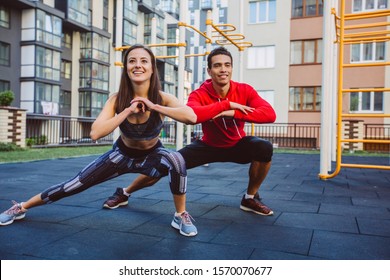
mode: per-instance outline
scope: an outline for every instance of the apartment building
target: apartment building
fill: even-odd
[[[28,113],[93,118],[98,115],[109,95],[118,89],[121,70],[115,63],[122,61],[122,52],[115,48],[137,43],[148,44],[155,43],[159,44],[177,41],[178,0],[163,1],[149,0],[31,0],[0,0],[0,90],[11,89],[15,94],[14,106],[26,109]],[[164,59],[164,56],[178,53],[174,48],[160,47],[152,47],[158,57],[157,62],[164,90],[173,94],[177,93],[177,59]],[[156,22],[156,32],[152,31],[152,17]],[[187,79],[185,84],[189,93],[191,86]],[[190,78],[190,74],[186,73],[185,77]]]
[[[328,93],[322,93],[323,23],[323,0],[295,0],[289,1],[259,0],[236,1],[232,0],[228,4],[228,22],[238,26],[238,32],[244,34],[247,40],[254,44],[243,53],[235,52],[235,61],[242,61],[234,78],[252,84],[260,95],[269,101],[277,111],[277,123],[321,123],[321,98]],[[343,88],[388,88],[389,80],[388,71],[384,65],[377,67],[352,67],[344,70]],[[390,102],[385,102],[387,96],[382,92],[373,91],[344,94],[343,105],[343,113],[385,113],[390,111]],[[344,63],[360,64],[387,61],[389,57],[389,44],[384,40],[376,42],[363,42],[359,44],[348,44],[344,45],[345,59]],[[356,14],[384,10],[388,9],[388,0],[353,0],[345,2],[345,14]],[[387,21],[386,17],[362,20],[346,24],[368,24],[383,21]],[[386,118],[361,118],[364,123],[384,123]],[[334,1],[336,11],[340,12],[339,7],[341,1]],[[379,28],[372,28],[368,31],[386,30],[385,25]]]
[[[26,109],[29,113],[66,115],[74,117],[95,118],[110,94],[118,89],[121,68],[114,64],[122,59],[122,53],[114,48],[140,43],[171,43],[179,41],[178,24],[180,0],[42,0],[38,1],[20,0],[0,0],[0,90],[11,89],[17,95],[12,105]],[[241,51],[231,45],[225,46],[232,52],[234,60],[234,80],[245,82],[252,85],[260,95],[271,103],[277,112],[277,123],[320,123],[322,98],[328,94],[322,92],[323,74],[323,0],[187,0],[188,10],[186,23],[205,33],[207,29],[206,23],[208,11],[212,11],[211,16],[214,24],[232,24],[236,29],[235,33],[242,34],[252,46]],[[200,54],[186,59],[185,84],[185,96],[208,78],[205,52],[207,48],[204,36],[186,28],[186,54]],[[343,95],[344,113],[390,113],[389,97],[382,91],[365,92],[361,91]],[[389,88],[389,72],[383,64],[378,67],[352,67],[345,70],[343,82],[346,88]],[[382,41],[345,45],[345,62],[355,64],[371,62],[386,62],[389,57],[389,43]],[[177,90],[177,60],[178,49],[174,47],[155,47],[154,51],[158,57],[158,66],[164,90],[175,94]],[[388,0],[346,0],[346,13],[356,14],[388,9]],[[365,123],[390,123],[385,118],[362,118]],[[383,19],[368,18],[364,23],[376,22]],[[152,29],[151,18],[156,20],[156,32]],[[387,24],[378,29],[388,29]],[[168,60],[165,55],[172,56]],[[335,2],[339,5],[341,0]]]

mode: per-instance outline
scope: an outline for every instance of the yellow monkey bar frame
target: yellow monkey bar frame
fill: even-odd
[[[345,45],[372,42],[385,42],[390,40],[390,31],[385,29],[381,30],[365,31],[361,30],[384,28],[390,25],[386,17],[390,15],[390,9],[371,12],[348,14],[345,13],[345,0],[341,0],[340,11],[340,16],[336,15],[335,8],[331,11],[335,18],[336,34],[336,39],[335,43],[338,43],[339,49],[338,68],[337,113],[336,166],[333,174],[319,174],[320,179],[325,179],[332,178],[338,175],[342,167],[351,168],[366,168],[390,170],[390,166],[384,165],[350,164],[342,163],[341,159],[342,149],[342,143],[377,143],[390,144],[390,140],[347,139],[342,139],[342,120],[347,117],[350,118],[362,117],[389,118],[390,114],[347,114],[342,112],[343,104],[343,93],[378,91],[385,93],[390,92],[390,88],[371,88],[353,89],[343,88],[343,78],[344,68],[361,67],[368,67],[385,66],[390,65],[390,61],[382,62],[362,63],[356,64],[344,63],[344,49]],[[353,24],[354,20],[374,19],[372,18],[384,18],[384,22]],[[350,21],[352,24],[347,25]]]

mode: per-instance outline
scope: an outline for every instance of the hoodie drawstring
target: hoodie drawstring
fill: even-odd
[[[240,138],[242,138],[241,134],[240,133],[237,125],[233,117],[233,122],[235,126],[237,132]],[[226,131],[227,129],[227,127],[224,117],[222,117],[222,120],[224,124]],[[218,98],[218,101],[221,102],[220,98]],[[226,100],[229,100],[227,97]]]
[[[224,124],[225,129],[227,130],[227,127],[224,117],[222,117],[222,120]],[[218,98],[218,101],[221,102],[220,98]]]

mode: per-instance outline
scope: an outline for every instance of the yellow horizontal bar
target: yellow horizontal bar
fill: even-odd
[[[340,116],[345,117],[366,117],[371,118],[369,117],[376,118],[383,118],[390,117],[390,114],[371,114],[365,113],[367,114],[361,113],[357,113],[355,114],[343,114]]]
[[[362,168],[373,169],[377,169],[390,170],[390,166],[380,165],[371,165],[357,164],[353,164],[341,163],[341,167],[354,168]]]
[[[383,140],[377,139],[379,140],[373,139],[340,139],[340,142],[349,143],[367,143],[384,144],[390,144],[390,140]]]
[[[377,10],[379,11],[369,12],[360,13],[346,14],[344,15],[345,20],[352,20],[365,19],[369,18],[378,17],[389,16],[390,14],[390,10]]]
[[[373,92],[371,91],[376,92],[383,92],[390,91],[390,88],[354,88],[352,89],[342,89],[342,92]]]
[[[390,62],[374,62],[370,63],[363,63],[347,64],[343,64],[342,67],[350,68],[357,67],[364,67],[381,66],[385,66],[390,65]]]
[[[229,34],[229,37],[233,40],[241,40],[245,39],[245,36],[241,34]],[[218,35],[213,35],[212,37],[214,38],[221,37],[221,34],[220,36],[218,32]]]
[[[354,33],[344,34],[344,38],[354,38],[359,37],[374,36],[385,35],[390,33],[390,30],[381,30],[381,31],[363,32],[358,33]]]
[[[340,163],[340,169],[341,167],[352,168],[358,168],[375,169],[390,170],[390,166],[382,165],[374,165],[358,164],[354,164]],[[339,169],[331,174],[320,174],[318,175],[320,179],[324,180],[325,179],[329,179],[333,178],[338,175],[339,171]]]
[[[390,36],[385,38],[381,37],[382,38],[377,37],[376,39],[370,40],[372,39],[368,40],[363,40],[365,42],[374,42],[378,43],[381,42],[385,42],[389,41]],[[352,40],[352,39],[347,41],[350,41],[346,43],[344,44],[346,45],[358,44],[362,43],[362,40],[356,39]]]
[[[382,27],[390,25],[390,22],[382,22],[378,23],[371,23],[363,24],[351,25],[345,26],[344,30],[361,29],[365,28],[369,28]]]
[[[365,42],[382,42],[390,40],[390,36],[381,36],[379,37],[372,37],[360,38],[348,39],[344,39],[344,44],[351,44]]]

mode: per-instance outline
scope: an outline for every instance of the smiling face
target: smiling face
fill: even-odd
[[[127,72],[128,76],[133,83],[141,83],[146,81],[150,81],[150,79],[153,73],[153,68],[152,59],[149,53],[145,49],[141,48],[136,48],[129,52],[127,57],[126,64]]]
[[[232,62],[230,57],[226,55],[221,54],[217,55],[216,55],[211,58],[211,68],[208,68],[208,73],[210,76],[214,84],[220,87],[223,87],[229,84],[232,74]]]

